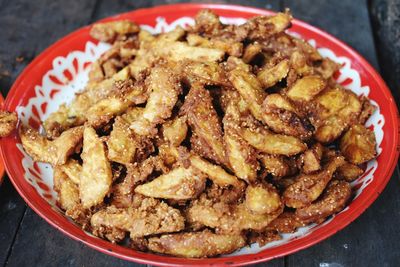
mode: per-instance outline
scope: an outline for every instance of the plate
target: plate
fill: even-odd
[[[4,166],[4,162],[1,152],[0,155],[0,185],[2,184],[4,177],[4,173],[5,169]],[[4,99],[2,95],[0,93],[0,110],[3,110],[4,103]]]
[[[328,34],[299,20],[294,20],[289,33],[303,38],[318,49],[321,54],[341,64],[341,68],[336,77],[339,83],[359,95],[367,95],[379,108],[368,121],[367,126],[374,130],[377,140],[378,158],[367,164],[365,174],[351,184],[356,192],[352,202],[347,208],[322,224],[300,228],[296,233],[284,235],[282,240],[272,242],[261,248],[256,245],[244,248],[232,254],[210,259],[185,259],[139,252],[105,241],[85,232],[62,214],[55,204],[55,193],[52,189],[52,170],[48,164],[36,163],[23,151],[19,138],[15,135],[2,140],[1,151],[5,158],[5,166],[12,182],[27,204],[49,223],[70,237],[102,252],[124,259],[141,263],[166,266],[175,265],[239,265],[256,263],[283,256],[308,247],[332,235],[357,218],[377,197],[384,188],[391,176],[398,158],[398,113],[393,97],[382,79],[369,63],[347,45]],[[6,99],[5,107],[10,110],[16,110],[22,122],[27,123],[35,127],[62,103],[70,101],[76,91],[83,88],[87,80],[88,66],[111,46],[92,39],[89,35],[90,26],[86,26],[68,35],[48,48],[33,61],[23,72],[16,81]],[[138,23],[144,28],[154,33],[171,30],[178,25],[185,26],[192,24],[194,15],[201,9],[208,8],[215,10],[225,23],[243,23],[247,18],[257,15],[272,15],[271,11],[241,6],[200,4],[178,4],[137,10],[108,18],[102,21],[129,19]]]

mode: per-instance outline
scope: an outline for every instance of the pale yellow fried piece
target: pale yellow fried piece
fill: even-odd
[[[173,107],[174,107],[180,93],[181,93],[181,89],[178,78],[172,71],[163,66],[159,66],[152,69],[150,76],[146,79],[145,83],[149,89],[149,97],[143,112],[139,118],[131,123],[130,127],[137,135],[148,135],[154,131],[155,126],[171,116]]]
[[[311,76],[306,76],[296,81],[294,85],[290,87],[288,91],[287,90],[287,95],[291,100],[296,101],[306,101],[306,102],[311,100],[326,87],[326,82],[320,76],[314,75],[309,75]]]
[[[316,143],[313,147],[304,152],[300,157],[300,159],[302,167],[302,172],[306,174],[307,174],[320,170],[321,166],[321,162],[323,151],[323,147],[320,143]]]
[[[278,63],[274,66],[270,67],[271,66],[264,66],[257,74],[257,78],[260,82],[264,88],[268,88],[274,85],[279,82],[287,76],[290,67],[288,59],[284,59]]]
[[[58,195],[57,199],[60,206],[63,210],[70,210],[76,205],[80,203],[79,194],[79,189],[78,187],[59,166],[55,166],[53,173],[54,189]]]
[[[229,56],[224,66],[226,71],[231,71],[235,69],[239,69],[247,73],[251,72],[252,69],[250,65],[246,63],[240,58]]]
[[[1,111],[0,112],[0,137],[5,137],[11,134],[12,132],[16,127],[18,120],[17,114],[15,112]]]
[[[262,51],[262,47],[259,43],[255,42],[250,44],[244,49],[243,57],[242,58],[244,62],[248,64],[259,55]]]
[[[103,202],[104,197],[109,193],[112,181],[112,173],[110,163],[107,158],[105,147],[101,139],[97,135],[94,129],[88,126],[85,126],[83,136],[83,150],[81,156],[83,161],[82,170],[80,177],[79,190],[81,202],[84,208],[89,208]]]
[[[139,118],[143,112],[143,109],[145,108],[137,107],[131,107],[127,109],[121,116],[127,123],[131,124],[131,123]]]
[[[175,119],[165,122],[162,126],[162,133],[165,141],[169,142],[172,146],[179,146],[183,141],[186,137],[188,129],[188,128],[185,117],[176,117]]]
[[[116,228],[130,232],[130,237],[134,238],[157,234],[173,232],[177,232],[184,229],[184,219],[181,214],[180,211],[169,206],[165,203],[152,198],[144,198],[138,208],[117,208],[113,206],[108,207],[99,211],[92,216],[90,221],[93,228],[105,227]]]
[[[259,169],[259,165],[256,157],[256,153],[253,147],[252,147],[237,133],[237,128],[240,127],[237,121],[237,116],[240,116],[239,112],[235,104],[231,101],[227,108],[223,121],[224,127],[224,139],[226,150],[227,155],[230,165],[234,172],[237,177],[249,182],[257,180],[257,170]]]
[[[256,185],[250,185],[246,188],[246,192],[245,205],[248,210],[253,213],[258,214],[267,214],[272,213],[278,209],[282,208],[282,204],[279,193],[273,185],[269,184],[260,184]]]
[[[242,55],[243,51],[243,44],[240,42],[230,42],[218,39],[212,39],[214,38],[209,39],[199,36],[201,35],[193,34],[189,33],[187,37],[187,41],[190,46],[195,46],[209,48],[219,49],[232,56],[239,57]]]
[[[267,172],[271,174],[276,178],[280,178],[286,176],[293,175],[297,172],[297,168],[292,164],[291,164],[290,160],[284,157],[285,156],[277,155],[262,154],[258,155],[258,157],[263,167]]]
[[[187,120],[192,130],[193,134],[191,142],[192,142],[192,149],[199,154],[220,164],[226,164],[226,158],[223,140],[221,123],[212,103],[212,98],[209,92],[201,84],[194,84],[185,99],[184,105],[181,108],[181,113],[187,115]]]
[[[312,126],[307,120],[300,117],[299,113],[294,105],[286,98],[279,94],[271,94],[265,97],[263,104],[263,112],[264,110],[263,118],[264,122],[275,132],[298,137],[303,140],[311,137],[312,133]]]
[[[182,167],[178,167],[173,169],[168,173],[160,176],[149,182],[145,184],[140,185],[135,188],[135,192],[149,197],[169,199],[182,200],[191,199],[196,197],[204,190],[205,186],[206,177],[199,171],[192,167],[186,168]]]
[[[90,31],[90,35],[94,38],[100,41],[107,42],[113,42],[117,36],[131,34],[138,33],[140,30],[139,26],[131,21],[127,20],[118,20],[120,21],[115,21],[102,23],[98,23],[92,26]]]
[[[214,62],[187,61],[182,61],[179,65],[182,69],[183,76],[188,79],[190,84],[197,82],[201,82],[208,85],[224,85],[228,84],[225,74],[222,68],[218,63]]]
[[[296,210],[295,213],[298,218],[304,223],[309,223],[313,222],[320,223],[327,217],[340,211],[344,208],[351,196],[351,188],[349,183],[345,181],[341,181],[333,180],[327,187],[320,199],[314,202],[310,205]]]
[[[190,46],[183,42],[173,42],[169,43],[165,43],[156,48],[159,50],[157,51],[160,55],[165,56],[169,58],[169,60],[176,61],[186,60],[201,61],[218,61],[222,60],[225,53],[223,50],[215,48],[196,47]]]
[[[295,50],[290,56],[290,67],[299,75],[305,76],[311,74],[312,72],[312,67],[307,63],[308,59],[306,54],[298,50]]]
[[[347,181],[347,182],[351,182],[355,180],[364,173],[364,170],[353,164],[347,162],[345,163],[337,169],[336,173],[340,179],[343,179]]]
[[[354,164],[360,164],[368,161],[376,157],[376,143],[375,136],[373,132],[362,125],[357,124],[350,127],[350,128],[344,135],[340,141],[340,149],[342,153],[348,161]]]
[[[222,254],[230,253],[246,245],[246,239],[241,235],[230,235],[214,234],[209,230],[205,230],[200,232],[196,232],[182,233],[163,235],[160,237],[155,237],[149,238],[148,249],[154,252],[166,254],[180,257],[197,258],[210,257]]]
[[[26,126],[21,126],[19,134],[21,139],[22,144],[26,152],[36,161],[45,162],[49,163],[53,165],[58,165],[66,163],[69,156],[75,152],[75,148],[82,142],[83,131],[83,127],[76,127],[68,130],[62,133],[59,137],[54,140],[48,140],[43,136],[38,133],[38,131]]]
[[[80,181],[80,176],[82,171],[82,167],[77,160],[73,159],[68,159],[68,160],[65,164],[56,166],[65,173],[71,181],[72,181],[76,184],[79,185]]]
[[[123,164],[128,164],[133,162],[138,145],[136,140],[134,134],[129,128],[129,124],[121,117],[117,117],[113,125],[113,129],[111,132],[107,141],[108,153],[108,160],[116,162]]]
[[[239,131],[241,136],[251,145],[260,151],[269,154],[274,154],[290,156],[295,155],[307,149],[307,146],[300,140],[296,137],[272,133],[264,129],[261,131],[253,131],[249,129],[241,128]]]
[[[345,162],[343,157],[338,156],[331,159],[322,170],[314,174],[302,174],[298,176],[295,182],[286,188],[284,192],[282,197],[284,202],[286,206],[293,208],[302,208],[307,206],[319,197],[331,179],[336,169],[340,166]]]

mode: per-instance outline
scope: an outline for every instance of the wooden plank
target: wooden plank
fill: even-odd
[[[0,251],[0,265],[3,266],[10,252],[11,247],[20,224],[21,220],[26,209],[26,205],[22,199],[14,189],[7,177],[3,177],[6,178],[0,188]]]
[[[400,107],[400,30],[400,2],[395,0],[372,0],[370,8],[372,25],[374,30],[378,56],[379,62],[380,62],[382,75],[390,88],[396,100],[398,107]]]

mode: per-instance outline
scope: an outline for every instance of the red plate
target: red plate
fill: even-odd
[[[283,241],[271,244],[264,248],[253,247],[235,254],[211,259],[185,259],[138,252],[100,239],[86,233],[65,217],[61,213],[54,204],[54,193],[51,188],[51,173],[45,164],[35,164],[17,146],[19,140],[17,136],[5,138],[1,143],[1,151],[5,158],[6,169],[15,187],[31,208],[52,225],[67,235],[107,254],[128,260],[142,263],[167,266],[174,265],[241,265],[261,262],[286,255],[308,247],[332,235],[353,221],[373,202],[384,188],[391,176],[398,158],[398,113],[393,97],[378,73],[357,53],[345,44],[326,33],[301,21],[295,20],[290,31],[301,36],[317,47],[322,54],[340,62],[343,66],[338,76],[338,82],[359,94],[367,95],[380,107],[367,124],[373,129],[377,138],[379,157],[367,165],[367,173],[352,184],[356,192],[356,197],[346,209],[321,225],[309,227],[292,235],[285,236]],[[47,49],[32,62],[17,79],[6,99],[5,107],[9,110],[17,110],[23,122],[35,125],[66,97],[71,96],[74,88],[82,84],[82,77],[88,66],[106,47],[89,37],[89,27],[84,27],[70,34]],[[148,29],[154,31],[167,30],[179,25],[191,23],[191,19],[200,9],[207,8],[213,9],[220,15],[227,18],[246,18],[261,14],[269,16],[272,12],[266,10],[239,6],[200,4],[179,4],[138,10],[112,17],[105,20],[130,19],[140,24],[146,24]],[[238,22],[236,19],[230,22]]]
[[[1,186],[4,176],[4,161],[2,156],[0,153],[0,184]],[[3,110],[4,100],[3,96],[0,93],[0,110]]]

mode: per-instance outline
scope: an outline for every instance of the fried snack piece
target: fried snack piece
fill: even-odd
[[[184,229],[184,219],[179,210],[170,207],[165,203],[152,198],[144,198],[138,208],[117,208],[113,206],[109,206],[106,208],[99,211],[92,216],[90,221],[93,228],[107,227],[111,228],[115,228],[130,232],[130,237],[134,238],[163,233],[176,232]]]
[[[347,181],[347,182],[351,182],[355,180],[364,173],[364,170],[353,164],[347,162],[345,163],[337,169],[336,173],[340,179],[343,179]]]
[[[232,56],[239,57],[242,55],[243,51],[243,44],[240,42],[230,42],[225,40],[217,39],[214,38],[208,39],[196,34],[189,33],[187,36],[187,41],[190,46],[193,46],[209,48],[214,48],[219,49]]]
[[[247,64],[249,64],[262,52],[262,46],[257,42],[256,42],[249,44],[244,50],[243,57],[242,55],[242,60]]]
[[[360,164],[368,161],[376,157],[376,143],[375,136],[373,132],[362,125],[357,124],[350,127],[350,128],[344,135],[340,141],[340,151],[345,157],[348,161],[354,164]]]
[[[57,201],[62,209],[66,211],[72,209],[76,205],[80,203],[79,194],[79,190],[78,186],[74,183],[62,169],[60,166],[55,166],[53,174],[54,188],[58,195]]]
[[[250,236],[248,236],[248,242],[249,244],[256,243],[261,247],[264,246],[269,243],[275,241],[283,239],[277,231],[269,230],[264,230],[259,232],[253,232],[255,231],[250,232]]]
[[[273,66],[269,66],[267,65],[262,68],[257,74],[257,78],[260,82],[264,88],[268,88],[283,80],[288,74],[290,68],[289,59],[285,59]]]
[[[139,118],[131,123],[130,127],[136,134],[145,136],[153,133],[155,129],[155,126],[171,116],[173,107],[174,107],[179,95],[181,92],[181,87],[177,76],[170,70],[164,66],[160,66],[152,69],[150,76],[146,79],[145,83],[149,89],[150,94],[143,112]]]
[[[257,171],[259,168],[259,164],[256,158],[256,154],[254,148],[252,147],[239,135],[237,130],[239,126],[238,120],[240,115],[236,105],[231,101],[227,108],[223,121],[224,129],[224,139],[226,150],[227,155],[230,165],[234,172],[237,177],[249,182],[257,180]]]
[[[135,192],[149,197],[169,199],[180,200],[192,199],[196,197],[204,190],[205,186],[206,177],[200,172],[192,167],[187,168],[181,167],[177,167],[169,172],[156,178],[150,182],[145,184],[140,185],[135,188]]]
[[[281,208],[282,204],[279,194],[275,187],[270,184],[259,184],[255,185],[250,185],[246,188],[246,192],[245,205],[247,209],[253,213],[258,214],[267,214],[272,213],[278,209]]]
[[[274,220],[268,225],[267,229],[277,231],[280,233],[291,233],[295,232],[297,228],[307,225],[301,221],[295,213],[296,212],[289,211],[285,211],[282,213]]]
[[[226,80],[225,74],[222,67],[216,62],[211,62],[189,61],[185,60],[177,64],[183,69],[181,70],[183,78],[187,78],[190,84],[198,82],[203,83],[207,85],[227,85],[228,83],[227,78]]]
[[[89,126],[85,126],[83,136],[83,150],[81,156],[83,161],[82,170],[80,177],[79,190],[81,202],[84,208],[89,208],[103,202],[104,197],[108,194],[111,188],[112,180],[112,173],[110,163],[107,158],[105,147],[101,139],[97,135],[94,129]]]
[[[162,134],[164,138],[165,141],[169,142],[172,146],[176,146],[176,147],[180,145],[186,137],[188,130],[188,128],[185,117],[176,117],[175,119],[165,122],[162,126]]]
[[[65,164],[55,166],[58,168],[68,176],[68,178],[76,184],[79,185],[80,181],[80,175],[82,171],[82,167],[77,160],[73,159],[68,159],[68,160]]]
[[[271,94],[265,97],[263,104],[263,112],[264,110],[263,118],[265,123],[275,132],[298,137],[303,140],[311,137],[312,133],[312,127],[308,120],[300,117],[299,113],[294,105],[286,98],[279,94]]]
[[[82,142],[83,131],[83,127],[78,127],[72,128],[62,133],[59,137],[54,140],[48,140],[43,136],[38,133],[38,131],[27,126],[22,125],[19,132],[20,138],[25,151],[36,161],[45,162],[52,164],[53,166],[62,164],[66,163],[69,156],[75,152],[75,148]]]
[[[289,89],[287,92],[287,95],[291,100],[296,101],[309,101],[311,100],[326,87],[326,83],[320,76],[314,75],[310,75],[297,80]]]
[[[293,175],[298,171],[294,163],[290,162],[291,161],[283,156],[279,155],[259,154],[258,157],[263,167],[266,171],[274,176],[274,178],[279,178],[287,176]]]
[[[187,116],[187,120],[192,130],[192,150],[204,157],[212,160],[217,163],[226,165],[226,160],[225,149],[224,147],[221,123],[215,110],[212,103],[212,98],[209,92],[200,84],[193,84],[187,96],[186,96],[184,104],[181,108],[180,112]]]
[[[136,24],[131,21],[127,20],[121,20],[119,21],[115,21],[102,23],[98,23],[92,26],[90,33],[91,36],[99,41],[112,43],[119,36],[137,33],[140,31],[140,27]]]
[[[0,137],[5,137],[11,134],[12,132],[16,127],[18,120],[17,114],[15,112],[1,111],[0,112]]]
[[[366,122],[374,112],[377,108],[371,102],[367,97],[363,96],[362,98],[361,96],[362,109],[358,119],[358,124],[365,125]]]
[[[311,148],[307,150],[300,156],[299,160],[302,167],[302,172],[306,174],[309,174],[316,171],[320,170],[321,166],[321,161],[323,153],[323,146],[319,143],[315,143]]]
[[[296,210],[295,213],[296,215],[303,223],[308,224],[312,222],[320,223],[325,220],[325,218],[342,210],[350,198],[351,196],[351,188],[348,182],[342,181],[334,180],[327,186],[326,190],[319,200],[316,201],[310,205]]]
[[[125,121],[122,117],[117,117],[113,125],[113,128],[107,141],[108,153],[108,159],[111,161],[117,162],[125,165],[133,162],[138,145],[134,134],[129,128],[129,123]]]
[[[351,91],[338,87],[332,89],[326,90],[315,99],[318,106],[311,113],[311,120],[316,128],[315,139],[322,143],[330,143],[339,137],[342,133],[345,130],[352,124],[356,122],[361,110],[361,104],[357,96]]]
[[[307,206],[319,197],[331,179],[334,173],[338,167],[344,164],[344,157],[338,156],[331,159],[322,170],[314,174],[302,174],[298,176],[295,182],[287,187],[283,193],[282,198],[286,206],[293,208],[302,208]]]
[[[239,131],[241,136],[251,145],[260,151],[269,154],[274,154],[290,156],[295,155],[305,150],[308,147],[296,137],[277,134],[272,133],[264,129],[260,129],[260,131],[253,131],[242,127]]]
[[[222,254],[230,253],[242,247],[246,244],[245,238],[241,235],[229,235],[215,234],[208,230],[204,230],[200,232],[181,233],[164,235],[160,237],[155,237],[149,238],[148,249],[155,252],[181,257],[196,258],[210,257]]]

